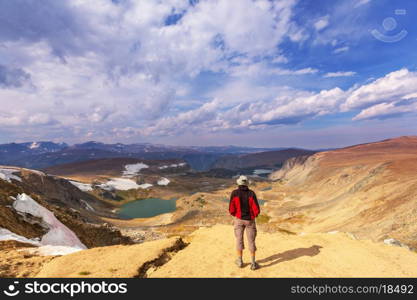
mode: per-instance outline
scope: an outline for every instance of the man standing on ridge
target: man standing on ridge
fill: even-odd
[[[239,268],[243,267],[242,252],[244,248],[244,231],[246,230],[249,251],[251,252],[251,269],[255,270],[259,268],[259,266],[256,262],[255,256],[256,248],[255,242],[257,231],[255,219],[260,214],[260,209],[255,192],[248,188],[249,182],[248,178],[245,176],[240,176],[237,180],[238,188],[234,190],[231,194],[229,206],[229,213],[235,217],[234,222],[234,231],[236,239],[237,256],[236,263]]]

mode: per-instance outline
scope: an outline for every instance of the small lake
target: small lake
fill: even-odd
[[[176,198],[169,200],[165,200],[157,198],[147,198],[149,199],[138,200],[122,205],[117,215],[122,219],[144,218],[148,218],[156,216],[162,214],[172,212],[176,209]]]

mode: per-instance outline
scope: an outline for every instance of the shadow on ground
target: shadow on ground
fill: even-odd
[[[299,248],[286,251],[281,253],[275,254],[269,257],[262,259],[258,260],[258,262],[262,268],[273,266],[273,265],[287,261],[293,260],[303,256],[310,256],[310,257],[318,255],[322,246],[314,245],[308,248]]]

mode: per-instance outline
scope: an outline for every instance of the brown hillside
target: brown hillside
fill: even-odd
[[[287,162],[282,169],[272,174],[271,178],[278,181],[269,193],[275,197],[275,201],[270,201],[267,208],[268,212],[273,218],[273,222],[277,222],[295,231],[327,231],[336,230],[352,232],[360,237],[382,240],[389,238],[395,238],[408,245],[417,247],[417,171],[417,136],[410,136],[385,140],[380,142],[358,145],[332,151],[318,153],[304,160]]]

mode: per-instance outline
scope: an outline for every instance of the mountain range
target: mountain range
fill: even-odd
[[[204,147],[194,146],[187,147],[145,143],[131,144],[108,144],[92,141],[73,145],[45,141],[41,142],[13,143],[0,145],[0,164],[17,166],[34,169],[42,169],[56,165],[106,158],[133,158],[153,160],[172,159],[184,159],[194,170],[201,171],[205,171],[210,169],[218,162],[219,158],[226,156],[233,160],[235,156],[246,154],[283,150],[288,148],[263,148],[228,146],[221,146],[217,147],[213,146]],[[221,162],[215,167],[222,168]],[[221,161],[228,160],[226,158]]]
[[[312,153],[291,149],[222,156],[216,166],[221,163],[230,170],[243,167],[236,156],[249,164],[269,166],[272,171],[268,178],[253,176],[250,186],[257,194],[262,209],[257,221],[260,270],[253,272],[247,268],[240,270],[233,263],[233,230],[228,209],[228,203],[231,191],[236,188],[235,179],[228,177],[210,178],[206,172],[193,172],[183,159],[161,160],[145,160],[127,157],[98,159],[58,165],[46,169],[47,173],[10,166],[0,166],[0,259],[5,262],[0,271],[0,277],[236,277],[244,276],[265,277],[409,277],[416,276],[417,254],[416,220],[417,182],[417,136],[405,136],[371,143],[356,145],[339,149]],[[121,218],[119,211],[126,204],[159,199],[168,200],[176,199],[175,210],[150,217]],[[50,155],[75,149],[66,145],[63,151],[38,144],[25,146]],[[79,150],[115,153],[104,146],[92,143]],[[298,156],[287,157],[280,167],[273,168],[275,159],[288,153],[293,154],[298,151]],[[50,236],[60,237],[51,243]]]

